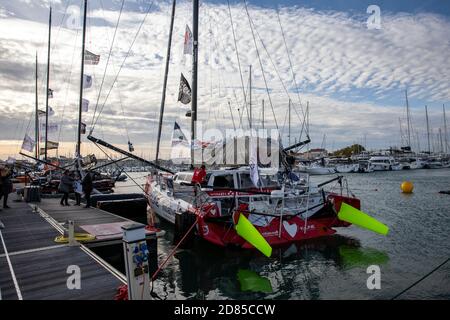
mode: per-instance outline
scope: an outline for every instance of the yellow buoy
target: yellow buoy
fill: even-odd
[[[414,188],[414,186],[412,182],[408,181],[404,181],[401,185],[401,189],[403,193],[412,193]]]

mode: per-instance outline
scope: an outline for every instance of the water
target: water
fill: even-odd
[[[362,210],[388,225],[391,229],[387,237],[354,227],[338,229],[338,233],[331,237],[318,239],[274,250],[273,256],[269,259],[255,251],[220,248],[200,240],[190,250],[179,250],[166,266],[155,283],[155,292],[163,299],[390,299],[450,257],[450,195],[438,194],[442,190],[450,190],[450,169],[423,170],[380,172],[346,175],[350,189],[361,199]],[[405,299],[450,299],[450,262],[399,298]],[[173,248],[171,226],[163,223],[166,234],[158,243],[159,261],[163,261]],[[366,272],[369,265],[379,265],[381,272],[381,290],[368,290],[366,283],[369,276]],[[413,194],[408,195],[400,193],[400,183],[405,180],[413,181],[415,188]],[[118,183],[117,192],[140,192],[139,188],[128,182]],[[144,183],[144,173],[132,173],[138,183]],[[312,177],[313,181],[324,181],[333,176]]]

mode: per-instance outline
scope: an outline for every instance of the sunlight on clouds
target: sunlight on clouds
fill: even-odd
[[[298,83],[303,107],[310,100],[313,142],[320,145],[323,133],[337,145],[345,145],[366,134],[373,138],[367,141],[374,147],[386,147],[387,143],[399,143],[398,118],[404,116],[404,88],[408,88],[412,106],[415,99],[429,101],[431,122],[440,125],[440,114],[437,109],[450,100],[450,43],[448,33],[450,22],[444,16],[422,13],[416,15],[383,13],[381,30],[369,30],[361,19],[342,12],[322,11],[292,7],[279,10]],[[0,34],[0,76],[8,81],[0,83],[0,108],[5,116],[0,119],[1,128],[23,128],[5,131],[0,138],[21,140],[34,107],[34,55],[37,50],[40,58],[39,87],[41,108],[45,97],[45,70],[47,26],[45,20],[48,4],[52,2],[59,16],[54,21],[51,73],[51,86],[55,91],[55,98],[50,102],[63,126],[61,141],[74,141],[78,103],[80,32],[68,29],[65,23],[58,27],[67,1],[20,1],[22,5],[5,6],[0,11],[0,29],[9,31]],[[142,147],[155,141],[168,34],[170,5],[167,1],[158,1],[151,12],[128,57],[105,106],[96,131],[114,143],[126,143],[125,126],[129,129],[131,140]],[[232,127],[228,106],[230,101],[236,120],[239,107],[242,112],[243,98],[227,5],[202,2],[200,18],[199,69],[199,120],[207,121],[208,126]],[[276,13],[273,9],[249,6],[250,15],[269,53],[270,58],[258,39],[258,47],[279,124],[284,125],[288,98],[283,88],[284,83],[300,114],[300,110]],[[185,1],[177,3],[162,145],[167,148],[175,118],[187,130],[190,120],[183,116],[188,108],[177,103],[179,78],[182,71],[188,79],[191,59],[182,55],[183,37],[186,23],[191,24],[191,3]],[[102,56],[99,66],[86,66],[86,73],[94,76],[94,88],[85,91],[85,95],[92,103],[84,121],[90,125],[121,2],[104,0],[104,9],[93,7],[89,14],[87,41],[87,49]],[[245,85],[248,78],[248,64],[253,66],[253,92],[255,120],[261,117],[261,99],[266,100],[266,126],[275,126],[247,17],[242,4],[232,4],[232,12]],[[99,103],[101,108],[144,15],[145,8],[132,8],[133,3],[125,5]],[[14,17],[37,7],[41,7],[38,20]],[[300,120],[295,116],[295,134],[300,133]],[[423,130],[423,120],[417,116],[416,129]],[[272,60],[281,76],[280,82]],[[392,96],[398,97],[393,103]]]

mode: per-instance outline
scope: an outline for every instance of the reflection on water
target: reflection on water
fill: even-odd
[[[421,277],[450,256],[450,196],[439,194],[440,190],[450,190],[450,169],[385,172],[377,172],[369,174],[348,174],[350,188],[362,201],[362,210],[391,227],[387,237],[354,227],[339,229],[337,235],[307,241],[280,248],[274,248],[273,255],[269,260],[257,251],[220,248],[197,239],[192,248],[177,251],[155,283],[155,292],[164,299],[389,299]],[[450,266],[446,265],[419,285],[406,293],[402,298],[450,298]],[[369,275],[365,272],[370,265],[378,265],[381,269],[381,290],[369,290],[365,284]],[[173,249],[171,225],[163,224],[166,234],[158,243],[159,262]],[[415,186],[414,194],[409,195],[400,194],[400,185],[403,180],[412,180]],[[317,182],[328,178],[313,177]],[[126,192],[131,192],[130,187],[125,187]]]

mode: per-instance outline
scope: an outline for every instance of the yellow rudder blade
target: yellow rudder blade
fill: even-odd
[[[266,256],[270,257],[272,253],[272,248],[261,234],[243,214],[240,214],[238,222],[235,227],[238,234],[239,235],[261,252]]]
[[[340,210],[337,217],[341,220],[358,226],[372,231],[386,236],[390,229],[385,225],[372,217],[357,209],[345,203],[342,203]]]

